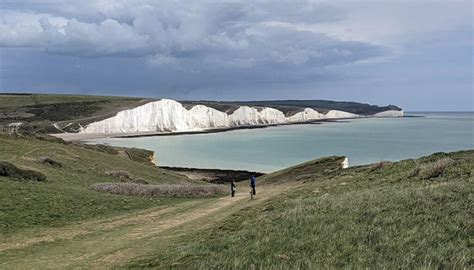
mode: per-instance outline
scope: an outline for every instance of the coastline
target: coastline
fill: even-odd
[[[112,133],[108,134],[100,133],[54,133],[49,135],[62,139],[65,141],[82,141],[94,139],[113,138],[129,138],[161,136],[170,136],[191,135],[206,134],[219,133],[237,130],[252,129],[259,129],[278,126],[322,124],[330,122],[337,123],[342,123],[357,119],[364,119],[375,118],[379,119],[388,118],[394,118],[396,117],[377,117],[363,116],[365,117],[345,118],[319,119],[302,122],[295,122],[275,124],[240,126],[210,129],[191,131],[163,132],[149,132],[127,133]],[[423,117],[425,116],[408,115],[396,118],[404,118]]]
[[[277,124],[257,125],[247,126],[237,126],[231,127],[210,129],[191,131],[163,132],[150,132],[128,133],[113,133],[109,134],[99,133],[60,133],[48,134],[50,135],[64,140],[65,141],[81,141],[93,139],[112,138],[132,138],[141,137],[164,136],[194,135],[203,134],[219,133],[231,131],[235,130],[252,129],[259,129],[278,126],[295,125],[302,125],[321,124],[325,122],[338,122],[342,123],[345,120],[358,119],[362,118],[342,118],[340,119],[322,119],[314,120],[303,122],[285,123]]]

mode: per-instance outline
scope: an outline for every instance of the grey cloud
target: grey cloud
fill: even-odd
[[[293,24],[312,24],[337,20],[342,16],[341,10],[326,5],[303,1],[256,2],[252,1],[234,2],[219,2],[197,1],[184,2],[166,1],[120,1],[46,1],[41,4],[27,4],[8,2],[1,11],[0,30],[0,47],[25,47],[38,48],[51,53],[93,57],[117,55],[130,57],[145,56],[148,63],[159,66],[161,65],[172,66],[177,69],[197,69],[202,62],[215,67],[246,68],[267,64],[299,66],[310,64],[314,67],[321,67],[352,62],[378,56],[384,51],[382,47],[360,42],[349,42],[330,37],[325,34],[298,30]]]
[[[0,0],[0,91],[13,92],[17,91],[102,94],[165,97],[183,99],[246,99],[319,98],[353,100],[383,104],[394,103],[408,109],[472,109],[472,1],[428,1],[424,0],[404,1],[291,0],[283,1],[225,1],[80,0]]]

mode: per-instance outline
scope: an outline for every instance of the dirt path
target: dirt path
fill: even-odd
[[[286,186],[267,186],[258,190],[258,195],[254,200],[250,200],[246,188],[241,188],[234,199],[229,197],[204,199],[185,202],[166,207],[160,207],[122,216],[54,229],[47,229],[40,233],[24,234],[20,236],[14,236],[0,243],[0,268],[18,269],[45,268],[72,268],[76,267],[99,268],[110,267],[114,265],[120,265],[132,259],[150,252],[153,247],[157,243],[169,244],[173,235],[183,234],[191,230],[201,229],[214,224],[229,215],[245,207],[260,203],[288,189]]]

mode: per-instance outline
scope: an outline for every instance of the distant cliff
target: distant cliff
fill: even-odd
[[[32,94],[0,94],[0,131],[4,129],[9,130],[12,124],[30,132],[43,133],[107,133],[144,132],[205,131],[211,129],[219,129],[236,128],[244,126],[256,126],[303,122],[326,119],[362,117],[394,117],[403,116],[403,111],[395,105],[379,106],[353,102],[328,101],[324,100],[287,100],[265,101],[177,101],[146,98],[99,96]]]
[[[323,119],[337,119],[365,117],[368,115],[361,115],[339,110],[327,110],[323,113],[311,108],[294,108],[293,112],[279,110],[273,107],[250,106],[244,105],[229,105],[228,108],[211,106],[199,104],[185,104],[169,99],[162,99],[162,100],[150,102],[132,109],[121,111],[114,116],[100,121],[94,122],[88,125],[79,132],[86,133],[102,133],[106,134],[152,132],[184,132],[248,126],[269,125],[304,122]],[[403,116],[403,111],[392,109],[393,110],[381,111],[370,116],[381,117],[398,117]]]

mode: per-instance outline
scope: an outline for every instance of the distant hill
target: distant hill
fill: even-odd
[[[311,108],[317,110],[318,112],[325,113],[331,110],[338,110],[361,115],[370,115],[389,110],[402,110],[401,108],[394,105],[382,106],[372,105],[363,103],[339,101],[319,100],[280,100],[258,101],[206,101],[203,100],[199,101],[182,101],[183,104],[192,105],[202,104],[222,111],[231,111],[239,106],[246,105],[246,106],[269,107],[277,109],[283,112],[287,115],[292,115],[306,108]]]

